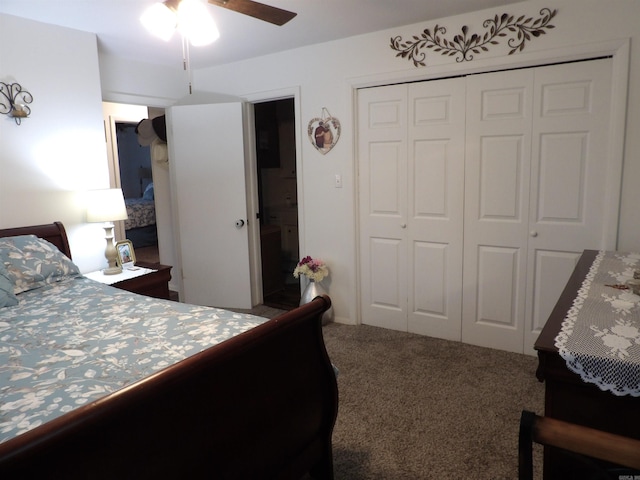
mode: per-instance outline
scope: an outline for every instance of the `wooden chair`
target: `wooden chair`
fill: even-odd
[[[533,480],[532,442],[551,447],[556,447],[575,454],[591,467],[593,472],[592,479],[608,479],[617,480],[628,477],[633,478],[640,473],[640,440],[629,438],[547,417],[541,417],[529,411],[523,411],[521,416],[519,436],[519,480]],[[594,459],[609,462],[613,467],[594,461]]]

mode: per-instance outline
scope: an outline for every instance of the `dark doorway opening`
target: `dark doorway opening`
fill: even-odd
[[[263,296],[263,303],[274,308],[291,309],[299,306],[300,296],[299,280],[293,277],[293,271],[299,259],[297,185],[296,164],[295,112],[293,98],[254,104],[258,188],[260,219]]]

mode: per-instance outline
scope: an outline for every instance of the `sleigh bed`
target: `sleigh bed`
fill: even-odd
[[[79,274],[71,259],[68,241],[62,223],[0,230],[0,279],[4,278],[4,305],[0,310],[0,478],[112,479],[117,478],[208,478],[225,479],[300,478],[309,473],[313,478],[333,479],[331,437],[338,406],[337,382],[322,339],[321,317],[331,302],[326,296],[271,320],[207,307],[200,307],[141,296],[95,282]],[[7,288],[7,279],[13,282],[13,292]]]

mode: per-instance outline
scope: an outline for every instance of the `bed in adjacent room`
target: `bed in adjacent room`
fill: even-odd
[[[134,248],[140,248],[157,245],[158,241],[157,236],[156,215],[154,189],[154,185],[151,179],[151,168],[139,168],[139,177],[141,190],[140,197],[134,198],[125,198],[125,203],[128,217],[124,224],[126,238],[133,243]]]
[[[331,304],[327,296],[272,320],[223,310],[156,299],[120,290],[83,277],[73,263],[63,226],[58,223],[0,231],[0,478],[54,476],[60,478],[299,478],[309,471],[318,478],[332,478],[331,434],[337,413],[337,383],[322,338],[321,315]]]

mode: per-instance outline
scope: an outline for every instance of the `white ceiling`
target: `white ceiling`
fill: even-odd
[[[496,14],[505,13],[502,7],[516,1],[510,0],[262,0],[263,3],[298,13],[297,17],[280,27],[216,6],[208,5],[220,31],[221,38],[210,46],[190,49],[191,68],[201,68],[254,57],[298,47],[421,22],[426,22],[445,17],[482,9],[496,7]],[[96,33],[98,38],[98,47],[101,52],[155,64],[182,66],[182,46],[177,34],[168,44],[151,36],[141,26],[139,19],[143,10],[157,0],[0,0],[0,12],[48,23]]]

